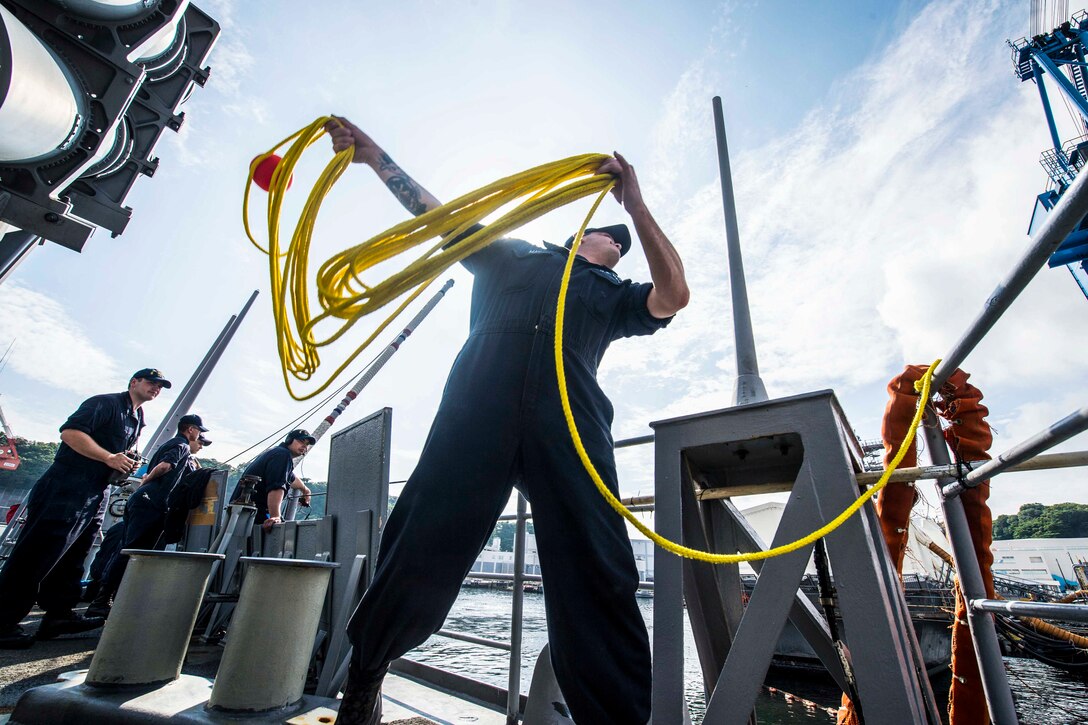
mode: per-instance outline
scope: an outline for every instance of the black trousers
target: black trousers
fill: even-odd
[[[375,578],[347,627],[356,669],[370,674],[421,644],[441,627],[473,563],[489,537],[516,481],[530,501],[542,572],[553,668],[575,721],[584,725],[645,725],[650,715],[651,675],[648,637],[635,597],[638,575],[624,521],[610,508],[583,469],[567,433],[557,394],[549,341],[542,335],[504,335],[500,345],[467,345],[458,358],[419,463],[403,490],[384,530]],[[568,382],[574,412],[586,448],[613,494],[617,489],[610,425],[612,409],[591,376],[572,370]]]
[[[106,594],[113,596],[118,590],[128,563],[128,556],[121,554],[121,549],[156,549],[165,524],[166,512],[154,503],[139,495],[138,491],[128,499],[126,504],[121,541],[105,570],[99,596]]]
[[[27,520],[0,574],[0,630],[18,624],[29,612],[36,602],[47,612],[61,612],[72,609],[79,601],[85,560],[100,528],[104,511],[104,492],[108,484],[108,474],[54,463],[35,484],[27,502]]]
[[[123,519],[116,522],[105,532],[102,541],[89,570],[89,577],[91,581],[101,583],[104,578],[106,570],[116,552],[120,550],[123,539],[124,527]]]

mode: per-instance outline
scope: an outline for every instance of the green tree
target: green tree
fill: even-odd
[[[13,440],[20,459],[20,467],[14,471],[6,470],[0,471],[0,488],[8,490],[29,490],[51,464],[59,443],[55,442],[38,442],[17,437]]]
[[[1025,539],[1032,538],[1073,538],[1088,537],[1088,505],[1072,503],[1064,503],[1047,506],[1037,503],[1029,503],[1021,506],[1017,514],[999,516],[994,520],[993,533],[995,540]]]
[[[516,522],[512,521],[500,521],[496,525],[491,535],[489,536],[488,543],[495,538],[500,538],[500,550],[509,552],[514,550],[514,541],[516,534]],[[533,533],[533,526],[531,521],[527,523],[527,533]]]

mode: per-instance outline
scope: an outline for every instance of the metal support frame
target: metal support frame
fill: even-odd
[[[858,696],[872,722],[940,723],[940,719],[901,588],[882,539],[874,510],[867,506],[824,539],[837,584],[847,648],[841,651],[831,640],[826,621],[814,607],[796,598],[812,546],[764,561],[747,607],[735,625],[740,594],[728,570],[663,555],[655,557],[653,722],[665,724],[684,722],[683,644],[683,600],[687,602],[709,696],[704,724],[747,723],[787,617],[806,636],[833,676],[848,691],[852,690],[847,664],[852,666]],[[734,489],[737,495],[790,488],[790,496],[773,543],[777,546],[799,539],[843,511],[859,494],[853,475],[860,467],[860,450],[831,390],[802,395],[655,423],[656,530],[667,538],[723,552],[753,551],[759,539],[738,520],[739,510],[716,501],[696,506],[694,486]]]
[[[967,617],[991,718],[995,725],[1014,725],[1018,722],[1010,688],[1005,671],[993,618],[990,614],[967,608]],[[948,537],[963,597],[968,600],[986,598],[986,590],[970,533],[962,500],[959,496],[947,498],[943,494],[943,487],[955,479],[949,478],[938,479],[937,487],[943,509]],[[929,409],[926,414],[924,433],[926,445],[934,464],[947,465],[952,462],[936,415]]]
[[[1042,52],[1037,51],[1032,53],[1033,60],[1047,73],[1054,79],[1063,95],[1074,106],[1084,119],[1088,122],[1088,99],[1084,98],[1066,76],[1058,68],[1052,59]]]
[[[256,515],[256,506],[241,504],[230,504],[228,507],[229,517],[226,525],[214,542],[212,552],[224,555],[224,559],[214,561],[208,581],[217,582],[216,591],[220,595],[237,590],[235,584],[241,558],[247,554],[248,541]],[[233,602],[223,602],[217,601],[211,607],[210,615],[202,636],[205,643],[215,638],[216,630],[226,622],[234,608]]]
[[[334,698],[344,683],[350,658],[351,646],[345,644],[345,632],[349,617],[357,605],[365,588],[364,584],[367,559],[366,555],[356,555],[350,568],[344,595],[345,600],[339,610],[333,625],[332,632],[321,671],[316,693],[321,696]],[[342,669],[344,678],[339,675]]]
[[[1059,161],[1067,174],[1074,175],[1067,162],[1062,151],[1062,146],[1043,77],[1043,73],[1038,64],[1033,64],[1034,77],[1039,93],[1052,142]]]

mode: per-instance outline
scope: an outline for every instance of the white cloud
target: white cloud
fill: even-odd
[[[1005,37],[1014,35],[1022,20],[1019,6],[930,3],[880,54],[838,83],[835,94],[809,113],[793,131],[759,149],[731,149],[740,230],[761,373],[772,397],[830,387],[866,407],[872,420],[884,409],[884,384],[908,362],[927,362],[948,351],[982,308],[983,302],[1028,246],[1024,235],[1033,200],[1046,181],[1036,162],[1047,138],[1035,90],[1012,79]],[[660,121],[652,169],[662,177],[647,196],[683,255],[693,300],[667,330],[649,339],[617,344],[601,372],[617,403],[617,431],[637,435],[642,421],[721,408],[729,403],[735,373],[720,193],[716,179],[699,189],[675,191],[678,169],[703,164],[713,142],[703,130],[711,81],[700,58],[680,78]],[[1076,408],[1064,391],[1084,389],[1083,341],[1088,333],[1082,297],[1066,273],[1046,269],[964,365],[986,394],[997,428],[1013,428],[994,443],[999,452]],[[1065,472],[1007,479],[993,489],[994,512],[1009,513],[1026,500],[1083,500],[1083,474]],[[624,470],[620,480],[645,486],[640,470]]]
[[[119,380],[124,376],[115,362],[107,353],[90,341],[80,324],[70,316],[63,306],[51,298],[9,281],[3,287],[4,326],[0,333],[0,348],[6,349],[11,340],[17,341],[10,359],[9,369],[27,378],[85,395],[95,394],[116,388]]]

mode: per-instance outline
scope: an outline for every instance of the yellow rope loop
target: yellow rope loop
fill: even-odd
[[[907,435],[881,479],[828,524],[797,541],[765,551],[742,554],[720,554],[697,550],[669,541],[647,527],[610,492],[586,452],[575,423],[567,391],[562,344],[566,297],[574,259],[592,216],[616,181],[595,171],[609,156],[590,153],[546,164],[509,176],[397,225],[368,240],[336,254],[320,266],[317,275],[317,299],[322,312],[312,316],[309,305],[308,264],[313,230],[322,201],[352,161],[353,149],[338,152],[323,171],[308,196],[287,249],[280,249],[279,222],[288,183],[304,151],[321,137],[331,117],[321,117],[252,161],[243,199],[243,221],[248,239],[268,257],[278,348],[284,380],[290,396],[299,401],[322,393],[365,348],[448,267],[480,250],[509,231],[566,204],[591,195],[598,195],[577,233],[562,276],[557,306],[554,352],[561,403],[571,438],[584,468],[608,503],[637,529],[661,547],[680,556],[717,564],[766,559],[795,551],[834,531],[885,485],[913,442],[927,402],[933,373],[940,359],[933,363],[915,387],[920,393],[919,405]],[[391,315],[316,389],[305,395],[296,394],[290,380],[310,381],[321,364],[317,349],[337,341],[363,317],[390,304],[407,294]],[[253,175],[261,162],[290,143],[271,177],[267,207],[267,248],[254,239],[249,220],[249,204]],[[363,273],[437,237],[438,241],[400,271],[373,285],[362,281]],[[514,208],[446,250],[442,238],[466,233],[471,226],[513,204]],[[316,327],[329,319],[343,321],[332,333],[319,337]]]
[[[790,553],[811,544],[835,530],[853,515],[876,493],[883,488],[913,442],[928,400],[931,380],[939,359],[930,366],[921,380],[922,385],[919,404],[907,434],[897,453],[877,483],[858,497],[852,504],[828,524],[802,538],[790,543],[763,551],[740,554],[722,554],[690,548],[669,540],[653,531],[624,506],[608,488],[594,466],[580,438],[569,401],[565,376],[562,342],[566,295],[573,262],[588,222],[588,217],[575,237],[562,278],[557,305],[554,353],[561,402],[570,435],[583,466],[601,494],[616,512],[620,514],[638,530],[663,549],[680,556],[714,564],[733,564],[741,562],[766,559]],[[595,203],[594,210],[603,198],[603,193]]]
[[[364,242],[334,254],[317,269],[315,309],[311,308],[309,261],[313,231],[321,205],[331,189],[352,161],[352,148],[336,154],[322,172],[308,195],[286,249],[281,243],[280,224],[288,184],[305,150],[325,135],[324,127],[333,117],[321,117],[260,155],[251,162],[243,199],[243,222],[248,240],[268,258],[273,313],[282,375],[289,394],[296,400],[310,399],[324,391],[443,271],[516,228],[559,207],[611,186],[612,176],[595,172],[608,155],[585,154],[549,163],[507,177],[397,225]],[[339,341],[360,319],[402,299],[395,309],[316,389],[304,394],[297,393],[291,382],[314,380],[321,363],[319,349]],[[263,245],[255,238],[250,220],[250,195],[255,171],[262,161],[286,147],[270,179],[266,213],[267,243]],[[423,244],[424,253],[380,282],[363,281],[368,271]],[[460,235],[485,218],[503,211],[501,216],[446,250],[442,238]]]

